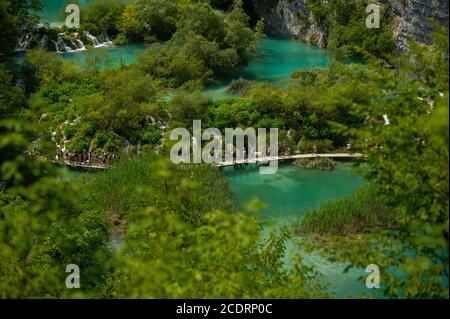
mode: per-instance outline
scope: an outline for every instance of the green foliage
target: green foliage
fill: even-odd
[[[186,86],[191,87],[197,84],[204,84],[214,78],[232,75],[235,69],[244,64],[254,55],[256,38],[255,34],[248,26],[248,18],[242,8],[242,3],[236,1],[231,11],[227,13],[215,10],[206,2],[191,3],[175,6],[175,3],[163,1],[165,3],[160,5],[159,1],[153,1],[141,0],[137,5],[143,7],[143,19],[154,36],[163,39],[172,38],[161,46],[156,46],[140,62],[143,68],[156,77],[164,78],[165,85],[172,87]],[[161,8],[155,12],[155,7]],[[167,20],[172,23],[167,25]],[[159,26],[166,31],[161,31]]]
[[[359,235],[365,233],[370,232],[374,229],[385,229],[392,228],[392,224],[389,210],[385,204],[375,197],[370,187],[367,186],[355,194],[345,198],[329,202],[321,206],[306,213],[299,223],[299,225],[295,227],[295,231],[300,234],[317,236],[338,235],[346,236],[351,235]]]
[[[320,27],[327,33],[327,48],[334,52],[337,57],[343,60],[353,56],[361,56],[361,50],[377,57],[388,58],[395,48],[395,43],[392,28],[394,22],[392,17],[389,13],[390,7],[390,3],[380,3],[380,29],[368,29],[365,24],[367,16],[364,9],[373,2],[365,0],[340,0],[334,1],[312,0],[308,0],[308,5]]]
[[[112,36],[118,34],[118,27],[119,23],[123,23],[122,13],[125,15],[125,5],[124,1],[96,0],[83,8],[80,16],[81,18],[81,23],[84,29],[89,31],[94,34],[106,34]],[[127,12],[127,17],[130,17],[130,11]],[[136,22],[130,21],[128,22],[132,25]]]
[[[143,22],[146,26],[146,32],[148,32],[152,35],[161,40],[169,40],[176,31],[176,23],[178,19],[180,11],[179,4],[181,1],[148,0],[138,0],[136,4],[139,17],[139,20]]]
[[[157,140],[155,133],[145,136],[150,132],[155,132],[155,128],[149,128],[149,117],[152,112],[152,103],[159,91],[158,84],[139,69],[134,67],[121,67],[119,71],[106,69],[101,72],[92,72],[88,70],[79,71],[77,78],[69,77],[63,79],[48,77],[58,65],[66,63],[59,58],[54,57],[54,64],[41,66],[37,63],[32,64],[40,66],[33,69],[30,77],[39,83],[48,84],[41,86],[40,90],[31,96],[30,104],[36,117],[40,119],[40,124],[48,130],[55,132],[56,136],[47,136],[47,142],[56,138],[56,144],[66,146],[67,150],[79,152],[85,150],[96,152],[119,153],[127,142],[136,145],[140,142],[156,144]],[[29,53],[33,61],[43,61],[48,55],[53,58],[51,53],[36,51]]]
[[[56,146],[79,152],[86,150],[109,154],[135,150],[141,144],[143,153],[152,153],[155,147],[164,155],[170,145],[165,127],[191,127],[193,119],[201,119],[204,126],[220,128],[275,127],[280,128],[280,152],[311,152],[315,144],[318,152],[332,151],[352,141],[353,149],[367,154],[367,167],[364,172],[373,189],[316,209],[306,216],[299,228],[302,233],[337,236],[327,254],[357,267],[377,262],[382,268],[385,295],[391,297],[448,297],[448,252],[448,34],[444,31],[435,35],[436,43],[430,47],[411,44],[411,51],[390,68],[365,56],[368,65],[333,63],[329,68],[295,72],[292,77],[297,83],[287,88],[237,81],[232,85],[243,97],[213,101],[202,96],[197,89],[212,80],[232,76],[234,71],[252,57],[263,26],[262,20],[252,32],[240,1],[177,1],[141,0],[131,4],[94,1],[82,14],[83,28],[97,34],[117,36],[116,43],[156,39],[167,42],[154,45],[136,65],[99,69],[93,66],[100,59],[96,56],[82,69],[44,50],[33,50],[26,55],[23,71],[27,93],[12,85],[13,77],[0,65],[0,151],[2,184],[0,188],[0,297],[19,298],[105,297],[186,298],[297,298],[324,297],[310,270],[298,260],[288,267],[283,264],[283,258],[289,233],[284,229],[261,241],[259,222],[253,218],[236,212],[226,184],[217,171],[205,166],[176,166],[159,157],[147,156],[118,163],[115,169],[78,182],[69,182],[39,155],[54,156]],[[392,51],[393,46],[389,15],[383,15],[382,30],[368,30],[363,26],[366,1],[317,1],[308,2],[319,24],[328,34],[328,46],[340,58],[368,53],[379,58]],[[9,53],[30,10],[37,8],[38,1],[0,1],[1,34],[0,54]],[[74,293],[65,288],[65,266],[72,263],[81,265],[83,282],[81,291]],[[119,235],[123,241],[120,251],[114,252],[109,247],[111,235]],[[168,87],[180,89],[170,100],[162,99]],[[351,245],[342,235],[361,235]],[[255,203],[249,203],[248,213],[256,212]],[[390,272],[392,266],[403,275]]]
[[[11,116],[17,113],[24,104],[24,96],[22,91],[17,87],[11,87],[12,79],[13,81],[12,75],[8,72],[3,64],[0,64],[0,114],[7,116]]]
[[[1,298],[61,298],[84,294],[93,296],[98,280],[107,267],[107,262],[109,253],[107,249],[108,227],[104,218],[100,215],[78,211],[67,195],[76,192],[71,185],[48,177],[39,180],[18,195],[1,191],[0,196],[0,216],[1,221],[0,232]],[[65,267],[69,264],[78,264],[84,273],[82,290],[75,294],[66,288],[65,283],[66,274]]]
[[[388,207],[392,221],[399,227],[381,232],[377,229],[362,241],[348,245],[345,240],[338,240],[327,253],[342,261],[349,262],[354,266],[365,267],[369,262],[378,264],[384,270],[383,289],[385,295],[394,298],[448,298],[448,229],[449,225],[448,172],[448,59],[448,30],[442,29],[435,36],[435,43],[431,46],[411,44],[411,52],[399,58],[397,69],[390,69],[375,61],[371,64],[368,74],[369,78],[366,95],[370,97],[365,103],[355,102],[355,111],[367,119],[365,125],[359,129],[341,128],[355,139],[354,149],[367,154],[367,168],[364,175],[374,188],[373,196]],[[361,82],[355,78],[354,86]],[[388,116],[389,124],[382,116]],[[392,273],[392,266],[397,272]]]
[[[333,149],[333,142],[330,140],[306,140],[304,139],[300,141],[299,146],[299,150],[301,153],[305,153],[310,154],[314,152],[315,149],[318,153],[327,153],[332,151]]]
[[[31,30],[35,25],[38,19],[35,15],[29,14],[33,10],[39,10],[42,6],[42,0],[0,0],[0,60],[2,56],[12,52],[15,46],[17,40],[24,29]]]
[[[25,77],[26,87],[28,91],[32,92],[42,85],[46,85],[53,82],[61,82],[73,80],[78,75],[80,70],[75,65],[60,58],[54,53],[46,51],[42,49],[34,49],[27,53],[22,69],[22,71]]]
[[[75,201],[78,190],[74,184],[57,177],[55,170],[33,152],[30,141],[35,126],[30,117],[17,116],[25,111],[27,106],[21,91],[11,85],[9,75],[1,67],[2,79],[0,83],[1,100],[8,97],[8,91],[16,96],[5,107],[15,107],[12,113],[1,112],[0,150],[1,166],[1,178],[5,183],[0,188],[0,298],[55,298],[74,297],[82,295],[92,296],[101,277],[108,268],[109,252],[107,248],[108,234],[108,226],[102,216],[91,211],[81,211],[77,209]],[[78,264],[85,274],[84,285],[77,294],[65,287],[66,274],[65,269],[68,264]]]
[[[246,95],[249,91],[251,87],[254,83],[253,81],[242,78],[238,78],[240,79],[232,80],[227,90],[228,93],[242,95]]]
[[[117,27],[118,31],[130,41],[138,41],[142,39],[142,35],[143,33],[144,27],[139,18],[138,13],[138,7],[134,4],[129,4],[124,10],[120,19],[117,23]]]
[[[106,212],[119,214],[121,219],[126,220],[127,228],[122,247],[114,259],[115,271],[109,275],[100,293],[100,297],[129,298],[216,298],[283,297],[287,298],[321,296],[320,287],[311,278],[312,273],[299,262],[291,269],[285,269],[283,261],[285,243],[288,238],[286,230],[279,234],[273,233],[265,243],[260,243],[258,223],[251,217],[236,213],[226,184],[220,173],[210,167],[195,165],[177,166],[166,160],[146,156],[130,161],[124,161],[115,168],[87,182],[82,202],[92,209],[98,208]]]

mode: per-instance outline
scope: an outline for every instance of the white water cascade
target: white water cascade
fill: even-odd
[[[30,49],[31,42],[33,39],[33,35],[30,31],[29,33],[23,34],[16,44],[15,51],[16,52],[26,51]]]
[[[48,36],[45,34],[44,34],[41,39],[39,45],[39,46],[41,49],[46,47],[47,45],[48,40]]]
[[[61,53],[66,52],[70,53],[74,52],[85,51],[86,49],[84,43],[79,39],[75,39],[75,41],[70,39],[70,45],[67,44],[64,40],[64,33],[60,33],[58,36],[57,41],[52,41],[54,42],[57,53]]]
[[[86,49],[84,44],[80,39],[76,39],[76,41],[75,41],[77,45],[78,49],[78,51],[85,51]]]
[[[107,36],[104,37],[103,42],[100,42],[97,37],[94,36],[87,31],[84,31],[85,36],[91,41],[95,49],[96,48],[107,47],[111,45],[112,45],[112,43]]]
[[[57,40],[58,41],[54,41],[53,39],[53,43],[55,44],[55,48],[57,53],[61,53],[64,52],[66,47],[63,40],[62,34],[59,34]]]
[[[67,52],[68,53],[78,52],[87,50],[85,45],[79,37],[79,33],[74,33],[67,35],[63,33],[59,33],[56,40],[50,40],[53,42],[56,52],[59,54]],[[83,31],[85,36],[92,44],[94,48],[100,48],[112,46],[113,42],[105,35],[101,35],[97,37],[91,34],[87,31]],[[28,32],[23,34],[17,42],[15,49],[15,52],[29,51],[32,47],[32,42],[34,36],[32,32]],[[46,48],[50,39],[47,34],[43,34],[41,38],[38,43],[38,47],[44,49]]]

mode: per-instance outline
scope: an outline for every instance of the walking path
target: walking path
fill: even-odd
[[[326,158],[359,158],[364,157],[364,154],[354,153],[331,153],[327,154],[298,154],[286,156],[266,157],[258,158],[251,160],[248,159],[231,162],[222,162],[215,165],[218,167],[227,167],[246,164],[262,163],[266,163],[270,161],[279,161],[290,160],[303,159]]]
[[[360,158],[365,156],[364,154],[354,153],[331,153],[327,154],[298,154],[286,156],[280,156],[272,157],[268,156],[251,160],[248,159],[230,162],[221,162],[214,165],[219,168],[226,167],[236,166],[240,165],[261,163],[262,164],[267,163],[270,161],[284,161],[300,159],[328,158],[334,158],[349,159]],[[61,161],[53,161],[53,163],[70,167],[77,169],[82,169],[105,170],[111,167],[109,165],[95,164],[91,164],[75,163],[67,160],[63,162]]]

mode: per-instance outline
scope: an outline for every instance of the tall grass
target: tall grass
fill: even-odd
[[[372,189],[367,186],[355,194],[345,198],[332,201],[308,212],[298,224],[294,226],[295,230],[298,234],[325,235],[351,235],[364,233],[376,229],[384,229],[391,226],[391,222],[388,208],[374,196]]]
[[[294,165],[301,168],[315,169],[324,170],[330,170],[334,169],[337,165],[337,162],[329,158],[318,158],[310,159],[304,158],[306,159],[298,159],[293,162],[293,166]]]
[[[157,205],[162,202],[173,200],[182,196],[185,200],[185,205],[191,205],[192,201],[197,201],[196,207],[200,207],[203,212],[210,211],[216,209],[230,212],[235,210],[232,198],[226,181],[218,171],[205,165],[176,165],[167,160],[149,155],[144,155],[131,160],[120,161],[114,168],[97,174],[93,177],[84,181],[82,187],[82,193],[79,199],[86,208],[115,214],[130,221],[137,219],[144,208]]]

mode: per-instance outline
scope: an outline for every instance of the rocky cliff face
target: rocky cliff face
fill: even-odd
[[[432,30],[432,27],[427,20],[432,19],[436,22],[449,28],[449,0],[407,0],[405,1],[390,1],[391,3],[392,13],[396,21],[396,26],[394,33],[397,39],[397,50],[401,52],[407,49],[407,38],[410,37],[419,42],[425,43],[429,43],[429,35]]]
[[[321,47],[326,46],[326,32],[318,24],[307,4],[307,0],[252,0],[255,12],[259,16],[265,18],[266,31],[271,34],[300,39],[308,43]],[[432,19],[448,28],[449,24],[449,0],[384,0],[383,2],[388,3],[391,8],[391,13],[395,19],[394,34],[397,39],[397,53],[407,49],[407,38],[410,37],[420,42],[427,42],[429,33],[432,29],[427,19]]]
[[[269,34],[278,35],[285,37],[301,39],[306,42],[320,47],[324,47],[326,42],[326,37],[325,33],[317,24],[312,13],[309,9],[306,0],[271,0],[267,1],[261,0],[252,0],[255,12],[259,17],[263,17],[265,21],[266,30]]]

